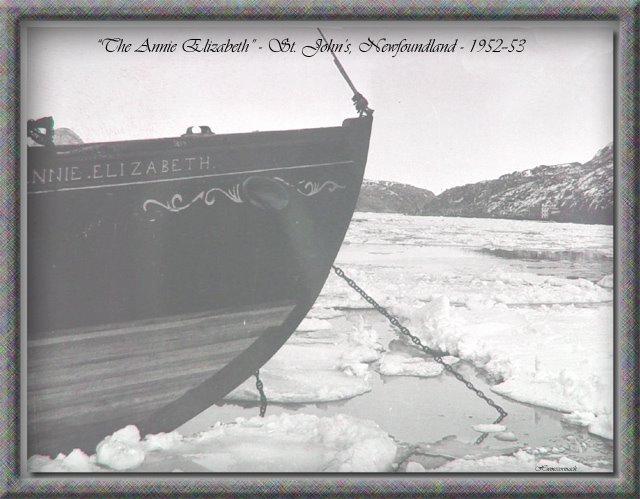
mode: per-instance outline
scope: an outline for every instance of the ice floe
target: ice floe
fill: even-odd
[[[371,384],[367,379],[359,374],[365,374],[356,367],[350,366],[347,373],[335,370],[279,369],[266,367],[261,370],[260,375],[265,387],[266,396],[271,403],[305,403],[328,402],[347,399],[371,391]],[[231,392],[224,399],[229,402],[260,401],[259,394],[255,386],[255,380],[250,379]]]
[[[67,455],[60,453],[54,460],[47,456],[36,455],[29,458],[27,467],[30,472],[53,473],[69,473],[100,472],[109,470],[96,464],[96,455],[89,456],[79,449],[75,449]]]
[[[307,319],[324,319],[326,320],[344,316],[344,312],[331,308],[326,308],[318,306],[314,306],[309,312],[307,316]],[[306,319],[303,322],[304,323]]]
[[[599,282],[598,280],[598,285],[605,288],[613,288],[614,286],[614,278],[613,274],[611,274],[604,276]]]
[[[55,460],[42,456],[34,456],[27,462],[31,473],[59,471],[74,472],[109,471],[168,472],[176,470],[198,472],[383,472],[392,470],[397,448],[394,440],[373,422],[344,415],[325,417],[301,414],[293,415],[282,414],[263,418],[238,418],[234,423],[218,424],[206,431],[187,437],[174,432],[167,434],[149,435],[141,442],[136,430],[128,427],[104,439],[98,446],[98,456],[89,457],[77,450],[66,456],[60,455]]]
[[[332,328],[331,324],[328,320],[324,319],[316,318],[305,318],[300,324],[297,329],[297,331],[313,331],[328,330]]]
[[[591,420],[585,419],[585,424],[599,435],[611,438],[608,423],[613,412],[613,316],[611,307],[583,308],[568,306],[533,309],[471,310],[451,307],[447,296],[439,296],[420,308],[396,307],[395,312],[405,317],[413,333],[431,348],[448,352],[473,363],[487,372],[490,378],[498,382],[491,390],[515,400],[568,413],[587,412],[599,423],[591,426]]]
[[[405,471],[409,473],[414,472],[425,472],[426,470],[421,464],[413,461],[411,461],[406,464],[406,468]]]
[[[473,426],[473,429],[478,432],[489,433],[502,432],[506,431],[506,426],[498,424],[479,424]]]
[[[506,431],[503,432],[495,433],[494,438],[495,438],[502,441],[517,441],[518,439],[516,435],[512,432]]]
[[[563,421],[567,423],[587,427],[589,432],[600,437],[611,440],[613,439],[613,418],[611,413],[609,413],[598,415],[588,412],[575,411],[571,413],[563,415]]]
[[[488,447],[478,446],[470,446],[466,443],[460,441],[454,436],[449,436],[431,444],[421,444],[415,447],[410,455],[406,457],[399,469],[408,471],[421,472],[465,472],[469,473],[496,472],[502,473],[517,472],[602,472],[611,470],[596,466],[592,466],[563,455],[566,449],[562,448],[526,447],[521,448],[497,442],[493,445]],[[494,434],[496,438],[508,436],[508,432]],[[504,440],[513,440],[509,438]]]
[[[269,401],[276,403],[302,403],[325,402],[347,399],[371,391],[371,385],[368,378],[369,372],[368,364],[380,358],[382,347],[377,340],[377,335],[374,329],[367,327],[361,319],[358,325],[340,335],[336,334],[333,342],[294,342],[284,345],[259,372]],[[260,400],[254,378],[250,378],[224,398],[228,401],[255,401]]]
[[[140,442],[140,434],[136,426],[130,425],[115,432],[101,441],[96,448],[96,464],[119,471],[137,467],[144,461],[145,453]]]
[[[416,456],[421,455],[442,458],[449,460],[462,459],[470,459],[477,460],[489,457],[504,455],[510,455],[519,450],[518,447],[512,444],[506,444],[499,442],[493,442],[488,445],[479,446],[469,442],[461,440],[454,435],[449,435],[433,443],[419,443],[413,450]]]
[[[511,472],[522,472],[526,473],[537,472],[541,473],[548,472],[594,472],[609,471],[609,470],[592,467],[566,457],[562,457],[557,460],[541,459],[523,450],[521,450],[509,456],[492,456],[479,459],[456,459],[430,471],[439,472],[465,472],[469,473],[490,472],[508,473]]]
[[[406,376],[429,377],[437,376],[441,374],[444,368],[433,360],[429,360],[422,357],[411,357],[405,354],[391,353],[386,353],[381,360],[378,369],[379,373],[386,376]]]

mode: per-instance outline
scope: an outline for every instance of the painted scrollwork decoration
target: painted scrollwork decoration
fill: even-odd
[[[205,205],[210,206],[214,204],[216,200],[216,194],[221,193],[228,199],[238,204],[246,202],[242,197],[240,182],[230,188],[224,189],[217,187],[202,191],[195,196],[190,201],[185,202],[181,194],[174,194],[169,201],[163,202],[153,199],[147,199],[143,204],[143,210],[148,211],[149,207],[152,205],[162,208],[170,212],[177,213],[185,210],[199,201],[203,201]],[[338,189],[344,189],[347,187],[330,180],[324,182],[303,180],[296,182],[295,185],[279,177],[274,177],[273,179],[292,189],[299,194],[304,196],[309,197],[319,194],[324,190],[330,193]]]
[[[179,194],[175,194],[169,201],[165,203],[152,199],[146,200],[143,204],[143,210],[147,212],[149,205],[155,205],[175,213],[182,211],[188,208],[198,201],[202,200],[208,207],[214,204],[216,200],[215,193],[219,192],[223,194],[229,199],[236,203],[243,203],[240,194],[240,188],[239,184],[227,190],[215,187],[199,193],[190,201],[183,204],[183,197]]]
[[[322,183],[314,181],[300,181],[297,185],[296,190],[301,194],[308,196],[312,196],[317,194],[323,190],[326,186],[329,192],[333,192],[337,189],[343,189],[346,187],[336,183],[332,181],[326,181]]]

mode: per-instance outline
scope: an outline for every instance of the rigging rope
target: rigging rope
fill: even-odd
[[[353,289],[382,315],[402,334],[410,339],[415,346],[430,356],[438,363],[442,365],[444,369],[452,375],[499,413],[498,417],[493,424],[499,424],[508,414],[506,411],[492,400],[443,360],[441,355],[437,352],[424,345],[419,338],[414,335],[404,326],[399,321],[399,320],[380,305],[351,279],[346,275],[342,269],[332,264],[333,271],[340,277]],[[488,433],[483,433],[474,443],[479,444],[487,437]]]
[[[375,111],[368,107],[368,100],[358,91],[335,54],[330,44],[321,30],[318,27],[317,29],[330,51],[335,65],[351,89],[354,95],[353,94],[352,100],[360,116],[366,115],[370,117],[373,113]]]

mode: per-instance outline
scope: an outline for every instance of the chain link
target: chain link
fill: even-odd
[[[433,358],[437,363],[441,364],[446,371],[451,374],[490,406],[494,408],[499,414],[498,418],[494,421],[494,425],[500,423],[508,414],[505,410],[488,397],[480,390],[443,360],[441,355],[437,352],[424,345],[419,338],[412,334],[406,327],[401,324],[397,318],[387,311],[384,307],[379,304],[350,278],[346,275],[342,269],[332,264],[333,271],[340,277],[366,301],[377,311],[387,319],[400,333],[409,338],[414,345],[425,353]],[[476,444],[480,443],[487,437],[488,433],[484,433],[476,440]]]
[[[264,391],[264,387],[262,382],[259,376],[259,370],[254,373],[256,380],[256,387],[260,395],[260,417],[264,417],[266,412],[267,406],[268,401]]]

